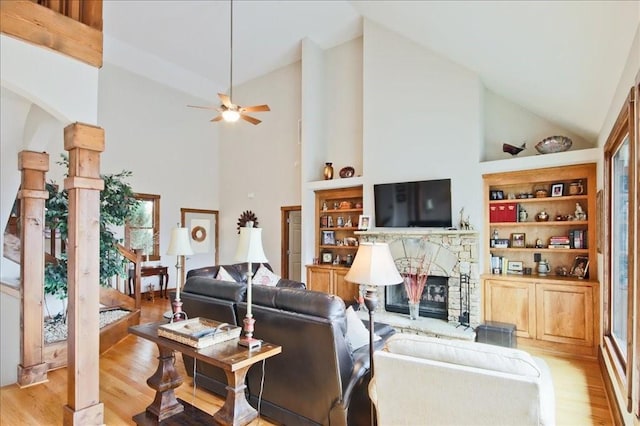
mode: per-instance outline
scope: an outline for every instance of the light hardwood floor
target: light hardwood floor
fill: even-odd
[[[104,403],[105,421],[106,425],[133,425],[132,417],[146,408],[153,400],[154,392],[146,383],[146,379],[153,374],[157,366],[157,347],[146,340],[130,335],[101,356],[100,375],[100,401]],[[593,360],[574,359],[552,356],[540,353],[532,353],[545,359],[551,369],[555,388],[558,426],[613,425],[609,404],[606,398],[602,378],[597,361]],[[67,402],[66,382],[66,369],[60,369],[49,373],[47,383],[23,389],[13,385],[0,388],[0,425],[62,425],[62,408]],[[177,396],[210,413],[217,411],[224,401],[205,390],[192,388],[192,380],[186,376],[181,356],[176,356],[176,365],[185,379],[184,383],[176,392]],[[169,307],[168,300],[156,298],[155,301],[144,301],[141,322],[157,321]],[[274,425],[266,419],[260,418],[252,422],[251,426]]]

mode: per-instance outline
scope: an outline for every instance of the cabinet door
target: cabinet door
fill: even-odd
[[[332,293],[332,270],[327,268],[307,267],[307,286],[309,290],[319,291],[327,293]]]
[[[512,282],[489,279],[485,280],[484,291],[484,315],[486,321],[494,321],[515,324],[517,336],[528,338],[535,338],[536,325],[535,310],[535,285],[532,283]]]
[[[576,286],[553,284],[545,284],[537,283],[537,339],[554,342],[585,346],[592,346],[594,342],[593,334],[593,288],[589,286]]]
[[[355,302],[357,298],[359,291],[359,285],[350,282],[345,280],[344,278],[348,271],[347,269],[340,269],[334,271],[334,294],[342,298],[346,305]]]

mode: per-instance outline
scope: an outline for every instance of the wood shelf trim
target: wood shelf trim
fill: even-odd
[[[589,248],[582,249],[570,248],[515,248],[511,247],[505,248],[498,248],[492,247],[488,249],[491,251],[495,251],[520,252],[535,252],[558,253],[574,253],[578,254],[583,253],[589,253]]]
[[[580,195],[574,195],[553,197],[549,196],[547,197],[529,198],[517,199],[491,200],[489,202],[490,205],[499,204],[522,203],[524,204],[529,203],[536,203],[554,201],[564,201],[585,200],[589,199],[587,194],[582,194]],[[504,188],[504,186],[500,186],[500,188]]]
[[[558,221],[536,222],[529,221],[527,222],[490,222],[489,225],[493,227],[494,226],[507,227],[530,226],[588,226],[588,221]]]
[[[329,214],[350,213],[360,213],[364,210],[361,208],[353,208],[349,209],[333,209],[321,210],[320,213],[323,214]]]
[[[337,245],[320,245],[319,247],[322,249],[327,249],[331,250],[335,249],[339,249],[354,250],[354,251],[358,249],[358,246],[349,246],[343,245],[341,246]]]
[[[320,229],[321,231],[326,230],[333,230],[352,231],[356,231],[359,229],[356,227],[320,227]]]

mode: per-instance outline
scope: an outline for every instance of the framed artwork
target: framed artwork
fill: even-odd
[[[333,259],[333,255],[332,252],[328,251],[324,251],[323,253],[322,251],[322,259],[321,257],[322,263],[332,263]]]
[[[361,230],[368,230],[370,227],[371,217],[368,215],[361,215],[359,216],[358,229]]]
[[[210,210],[181,208],[181,226],[187,228],[189,233],[191,246],[195,256],[205,256],[209,259],[209,263],[218,264],[219,259],[218,246],[218,210]]]
[[[551,196],[554,197],[558,197],[563,196],[564,192],[564,184],[562,183],[556,183],[551,186]]]
[[[336,243],[335,236],[335,232],[333,231],[322,231],[322,245],[335,245]]]
[[[514,248],[524,248],[526,247],[525,242],[525,234],[523,233],[512,233],[511,236],[511,247]]]
[[[522,273],[523,271],[523,262],[521,261],[509,261],[508,264],[508,270],[506,271],[513,273]]]
[[[493,200],[503,200],[504,198],[504,192],[501,190],[491,190],[490,193],[490,199]]]
[[[586,278],[588,275],[589,258],[586,256],[576,256],[573,265],[571,269],[570,275],[574,276],[578,278]]]

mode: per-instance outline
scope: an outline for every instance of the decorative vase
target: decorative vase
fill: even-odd
[[[333,169],[332,164],[331,162],[327,162],[326,164],[325,162],[324,173],[324,179],[327,180],[331,180],[333,177]]]
[[[419,302],[410,302],[408,303],[409,307],[409,318],[412,320],[417,320],[419,316]]]

